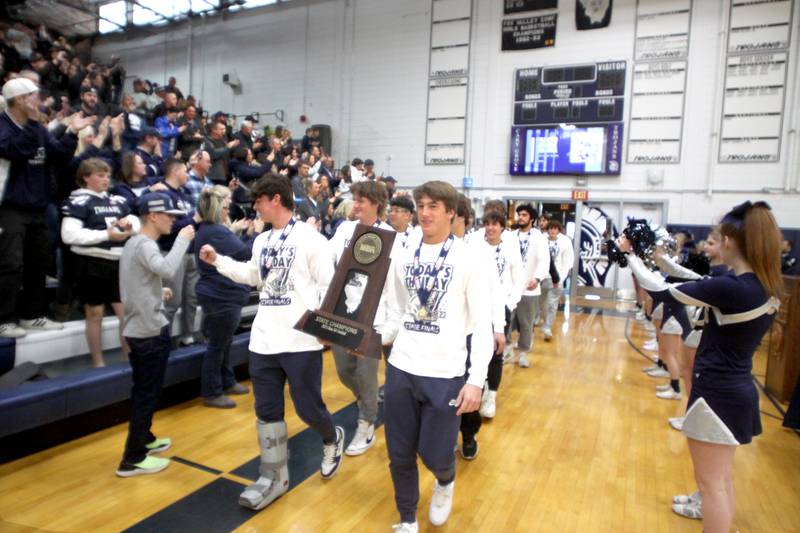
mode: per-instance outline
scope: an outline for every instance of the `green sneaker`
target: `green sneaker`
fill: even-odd
[[[172,442],[170,438],[157,438],[153,441],[145,445],[148,451],[147,450],[148,455],[162,452],[168,450],[171,446]]]
[[[121,463],[115,474],[120,477],[130,477],[145,474],[153,474],[164,470],[169,464],[171,460],[158,457],[147,456],[144,460],[136,464],[126,463]]]

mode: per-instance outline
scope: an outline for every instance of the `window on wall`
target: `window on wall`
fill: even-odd
[[[163,24],[186,17],[189,12],[198,13],[214,13],[219,4],[219,0],[137,0],[132,6],[133,25]],[[121,0],[104,4],[99,7],[99,15],[103,18],[98,21],[98,30],[101,34],[117,31],[126,25],[126,8],[127,0]],[[239,10],[273,4],[282,0],[224,0],[229,10]]]
[[[115,31],[126,24],[126,1],[117,1],[99,6],[99,16],[103,18],[98,19],[98,30],[101,34]]]

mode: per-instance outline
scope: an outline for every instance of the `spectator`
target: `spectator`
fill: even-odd
[[[0,272],[0,337],[20,337],[25,335],[27,329],[61,330],[64,325],[45,318],[46,301],[44,289],[49,250],[45,221],[45,212],[50,194],[50,178],[52,170],[60,165],[66,165],[74,153],[77,143],[76,134],[93,120],[74,115],[64,136],[59,140],[39,123],[40,116],[38,87],[27,79],[11,79],[3,85],[2,94],[8,108],[0,116],[0,158],[7,160],[5,188],[0,205]],[[18,294],[21,302],[21,328],[13,321]]]
[[[351,220],[353,211],[353,200],[341,200],[339,205],[336,208],[333,215],[332,224],[332,232],[335,233],[341,223],[347,220]]]
[[[146,192],[151,192],[164,191],[167,187],[161,182],[159,177],[148,177],[147,168],[140,155],[136,152],[126,152],[122,158],[120,175],[121,179],[112,190],[112,194],[119,196],[125,199],[130,209],[134,212],[139,198]]]
[[[170,77],[168,80],[167,90],[175,94],[178,100],[183,100],[184,98],[183,94],[177,86],[175,77]]]
[[[237,139],[241,142],[239,146],[245,146],[253,152],[254,156],[263,150],[264,145],[261,140],[255,141],[253,138],[253,134],[254,130],[252,121],[247,120],[243,120],[239,131],[234,135],[234,139]]]
[[[84,116],[97,116],[98,120],[102,120],[107,114],[105,107],[99,100],[98,91],[94,86],[83,86],[80,91],[80,105],[76,106],[72,111],[73,113],[82,112]]]
[[[208,172],[211,167],[211,161],[208,152],[202,150],[198,150],[191,155],[189,159],[190,169],[188,173],[188,178],[185,187],[190,193],[192,197],[192,204],[197,207],[201,193],[204,189],[213,187],[214,185],[207,177]]]
[[[350,189],[353,182],[351,175],[351,165],[344,165],[340,171],[339,182],[337,188],[336,196],[343,199],[349,200],[353,199]]]
[[[134,89],[133,98],[137,110],[147,113],[153,109],[158,102],[148,93],[147,88],[143,80],[136,78],[133,83],[133,91]]]
[[[321,222],[322,218],[321,206],[318,198],[320,186],[317,182],[307,177],[303,182],[305,194],[302,200],[296,207],[296,214],[302,222],[313,218],[314,221]]]
[[[354,158],[351,163],[350,168],[350,174],[353,184],[365,180],[364,173],[364,162],[359,158]]]
[[[116,473],[120,478],[159,472],[169,465],[169,460],[149,455],[165,450],[171,446],[171,439],[158,439],[151,431],[152,419],[158,403],[170,350],[170,337],[169,322],[163,314],[163,301],[162,279],[170,279],[180,267],[194,235],[193,227],[187,225],[179,232],[172,248],[166,256],[162,256],[154,240],[169,232],[174,216],[181,213],[162,192],[142,195],[137,206],[142,227],[141,231],[126,243],[120,261],[120,291],[125,313],[124,335],[129,346],[133,381],[130,422],[123,458]]]
[[[382,177],[378,179],[385,184],[388,196],[390,201],[396,193],[396,186],[397,180],[391,176]]]
[[[121,106],[124,119],[124,127],[123,140],[124,148],[128,150],[134,149],[141,139],[143,128],[146,123],[145,117],[139,113],[133,96],[128,94],[124,94],[121,100]]]
[[[147,171],[147,175],[152,177],[162,175],[162,170],[163,160],[161,152],[161,134],[158,129],[147,126],[142,128],[142,138],[139,144],[134,150],[142,159],[146,166]]]
[[[364,179],[375,180],[376,176],[374,172],[374,161],[371,159],[365,159],[363,166],[363,175]]]
[[[297,164],[297,174],[291,179],[293,191],[296,200],[302,200],[307,197],[306,193],[306,189],[303,184],[304,181],[310,177],[310,170],[311,166],[307,160],[299,160]]]
[[[173,277],[165,284],[172,291],[172,298],[165,303],[165,313],[171,325],[178,309],[181,309],[181,333],[180,344],[191,345],[196,341],[195,334],[195,322],[197,303],[195,292],[195,287],[198,277],[197,267],[191,250],[185,256],[183,261]],[[179,210],[184,211],[185,215],[176,216],[170,233],[160,237],[157,244],[165,254],[171,249],[180,230],[185,226],[193,224],[195,211],[191,194],[185,187],[188,180],[186,166],[182,161],[175,159],[168,159],[164,165],[164,178],[163,183],[166,187],[165,193],[171,198],[172,204],[177,206]]]
[[[86,321],[86,337],[94,367],[104,367],[102,348],[102,322],[105,304],[109,303],[119,320],[120,334],[120,344],[124,355],[127,356],[128,349],[122,334],[124,315],[119,293],[119,260],[125,240],[139,229],[139,220],[131,214],[131,210],[124,198],[108,195],[111,167],[100,158],[88,158],[81,163],[76,175],[79,186],[63,204],[61,234],[64,244],[69,245],[76,258],[76,267],[78,294],[84,305]]]
[[[169,109],[178,107],[178,100],[176,94],[164,87],[157,87],[156,94],[161,100],[161,102],[153,108],[152,116],[154,121],[158,118],[166,114]]]
[[[177,140],[180,136],[188,127],[184,124],[179,126],[177,122],[179,112],[176,106],[166,109],[166,112],[155,120],[155,126],[161,135],[161,151],[162,157],[169,158],[175,154],[177,144]]]
[[[197,108],[193,105],[187,105],[184,109],[183,116],[181,120],[181,124],[186,126],[178,139],[178,144],[177,148],[181,153],[184,160],[188,159],[190,155],[198,151],[204,138],[201,132],[200,124],[197,118]]]
[[[405,195],[399,195],[388,202],[390,206],[389,213],[389,221],[391,225],[398,233],[408,235],[409,231],[412,227],[411,223],[413,218],[415,207],[413,202],[409,196]]]
[[[781,259],[781,270],[783,275],[798,275],[800,272],[800,268],[798,268],[798,262],[796,257],[792,253],[792,242],[786,239],[782,240]]]
[[[251,256],[251,244],[243,242],[227,227],[230,199],[214,189],[204,189],[198,202],[197,210],[199,221],[195,246],[195,260],[198,265],[199,277],[196,287],[197,299],[203,309],[203,332],[209,342],[203,358],[201,374],[201,388],[204,406],[220,408],[232,408],[237,405],[227,394],[246,394],[250,389],[237,383],[229,361],[229,352],[233,337],[239,325],[242,307],[246,304],[250,293],[250,287],[234,282],[218,273],[215,267],[199,260],[198,254],[203,245],[209,244],[218,252],[239,261],[248,261]]]
[[[229,175],[230,155],[231,150],[239,145],[240,140],[235,139],[226,143],[224,138],[225,132],[225,124],[218,122],[214,122],[211,126],[209,136],[205,138],[202,148],[210,154],[212,165],[208,175],[209,179],[216,184],[227,184]]]

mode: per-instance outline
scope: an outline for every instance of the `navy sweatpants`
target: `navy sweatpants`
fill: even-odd
[[[288,379],[289,391],[299,418],[321,435],[325,443],[333,443],[336,439],[336,431],[330,414],[321,396],[322,360],[322,350],[314,351],[273,354],[266,355],[251,352],[249,364],[250,375],[255,397],[255,407],[257,418],[266,423],[283,421],[285,408],[284,399],[284,386]]]
[[[451,482],[455,477],[455,452],[461,417],[456,416],[457,408],[449,403],[456,399],[465,382],[464,376],[449,379],[418,376],[410,374],[386,364],[385,399],[385,431],[396,504],[402,522],[414,522],[419,499],[419,487],[417,455],[442,485]]]

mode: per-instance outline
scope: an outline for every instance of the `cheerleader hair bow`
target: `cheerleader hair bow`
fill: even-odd
[[[723,224],[730,224],[736,227],[737,230],[741,230],[741,227],[745,219],[747,213],[753,208],[763,208],[771,210],[769,204],[763,201],[759,201],[754,203],[747,201],[736,206],[723,217],[720,223]]]

